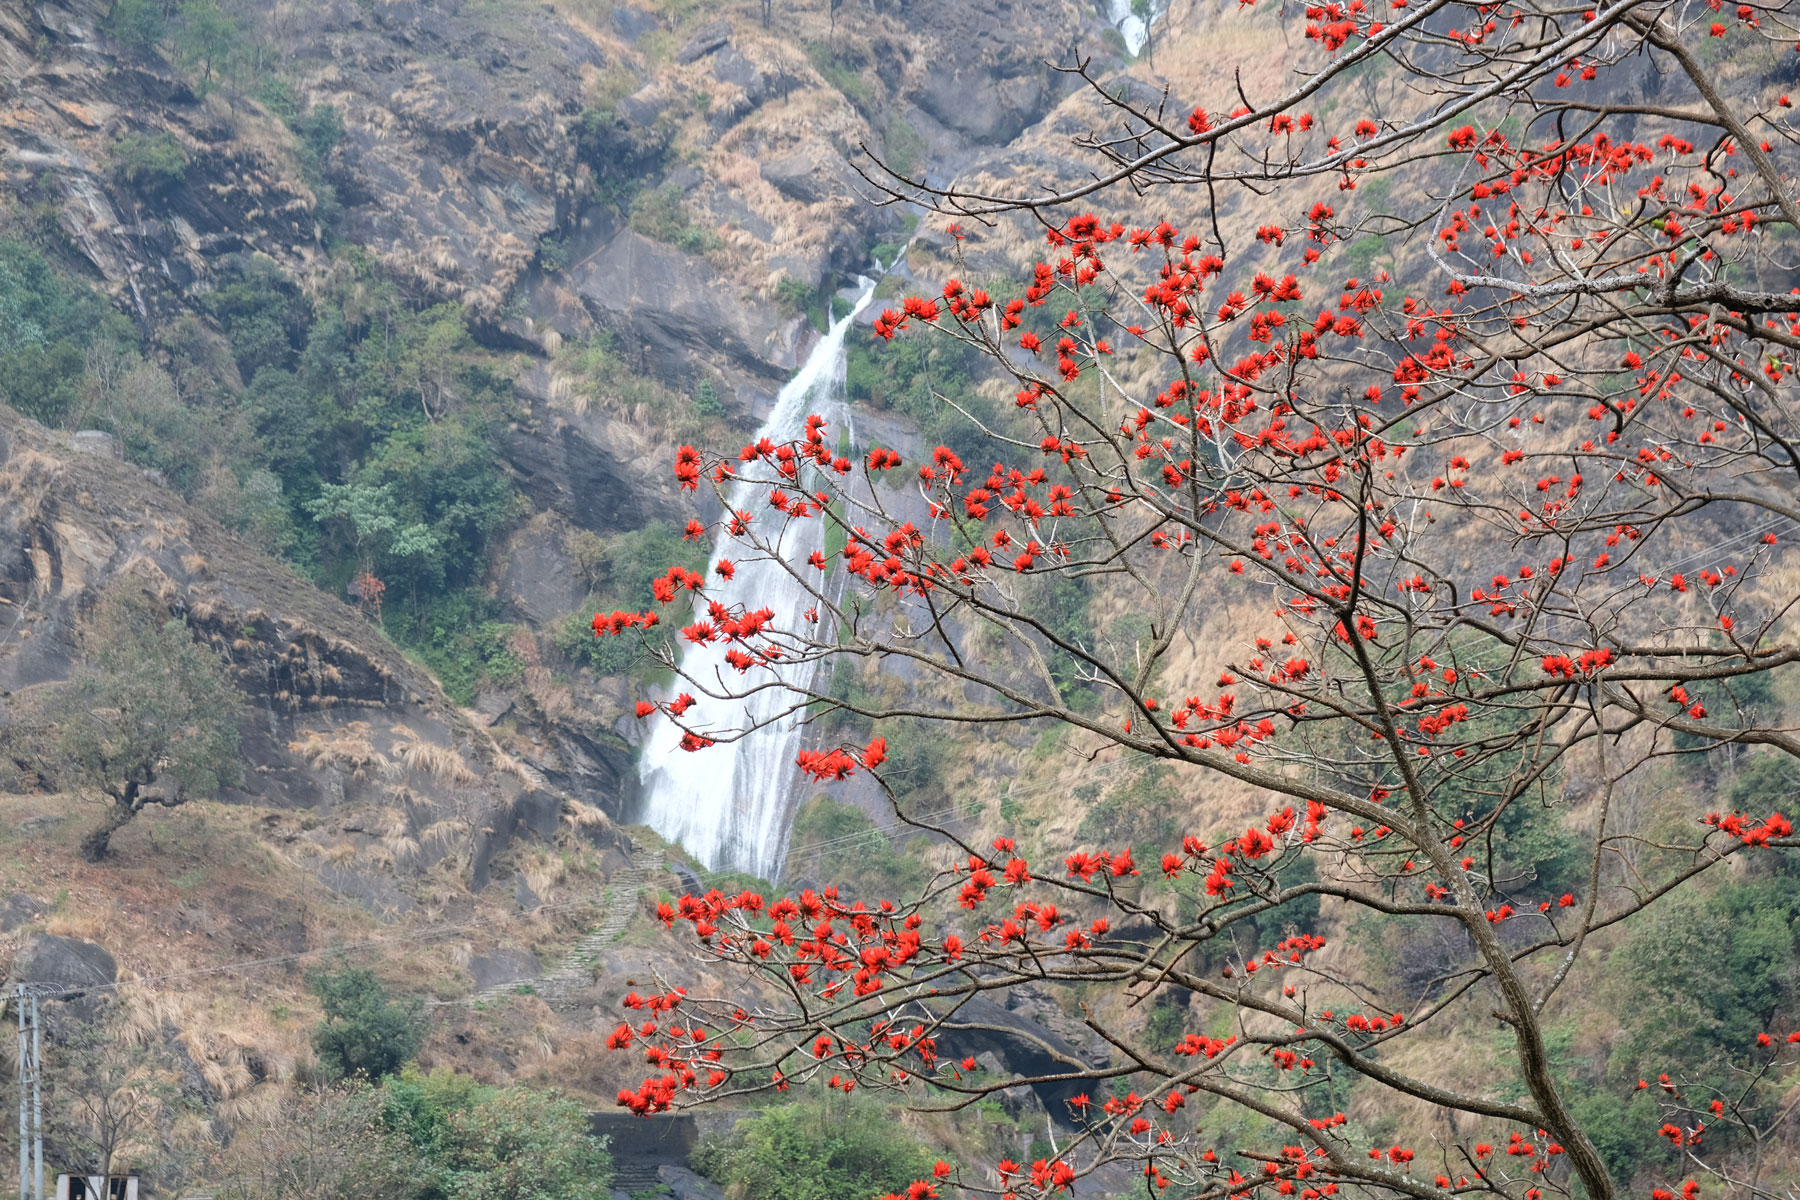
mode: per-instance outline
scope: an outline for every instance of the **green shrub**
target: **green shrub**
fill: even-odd
[[[815,291],[801,280],[784,274],[777,283],[775,291],[775,300],[780,309],[789,315],[795,315],[806,311],[816,298]]]
[[[811,41],[805,48],[815,69],[826,83],[839,92],[867,117],[875,108],[874,90],[868,80],[856,66],[840,58],[829,44]]]
[[[586,1112],[577,1103],[523,1087],[475,1090],[473,1102],[450,1113],[443,1154],[444,1182],[441,1195],[458,1200],[604,1200],[609,1195],[612,1162],[603,1142],[589,1132]]]
[[[340,111],[333,105],[323,104],[310,106],[304,113],[289,122],[302,144],[318,159],[325,159],[341,143],[347,132]]]
[[[524,1087],[496,1088],[478,1084],[473,1078],[440,1068],[427,1075],[412,1067],[387,1080],[379,1092],[383,1102],[382,1125],[412,1147],[420,1200],[602,1200],[612,1180],[612,1165],[603,1140],[589,1134],[586,1113],[576,1103]]]
[[[559,621],[552,631],[552,644],[568,661],[606,675],[625,673],[641,660],[642,644],[633,633],[595,638],[590,621],[595,612],[622,609],[633,611],[660,610],[650,583],[673,566],[703,574],[710,560],[710,542],[687,539],[669,523],[654,521],[644,527],[606,539],[572,539],[582,546],[582,568],[594,590],[581,607]]]
[[[923,1147],[900,1132],[890,1114],[871,1101],[812,1098],[765,1112],[759,1117],[743,1121],[730,1136],[705,1138],[692,1158],[695,1168],[726,1187],[732,1196],[790,1200],[860,1200],[891,1193],[904,1194],[913,1179],[929,1179],[932,1158]]]
[[[469,587],[423,599],[418,605],[399,605],[382,622],[390,634],[429,667],[455,702],[465,705],[472,703],[479,688],[485,684],[507,686],[521,679],[525,665],[511,649],[515,626],[497,619],[499,604],[478,587]]]
[[[115,0],[102,26],[109,35],[126,46],[141,50],[153,48],[164,37],[165,29],[161,7],[150,0]]]
[[[803,870],[829,883],[847,885],[850,890],[863,895],[900,896],[915,895],[929,879],[929,869],[919,860],[893,845],[864,810],[820,794],[801,807],[795,816],[790,836],[790,871]],[[889,743],[897,747],[907,742]]]
[[[115,140],[110,153],[110,164],[114,175],[125,184],[153,193],[180,184],[190,163],[185,148],[173,134],[167,132],[145,133],[131,130]]]
[[[629,222],[632,229],[647,237],[674,245],[688,253],[704,253],[717,248],[721,243],[716,235],[694,224],[683,199],[681,189],[672,182],[657,188],[647,188],[637,193],[630,203]]]
[[[548,235],[540,240],[538,251],[538,264],[546,273],[557,274],[567,269],[570,261],[568,246],[564,240]]]
[[[395,1073],[415,1057],[423,1041],[422,1006],[416,998],[396,1002],[370,970],[359,968],[347,968],[335,971],[316,969],[308,974],[308,985],[321,1000],[325,1019],[313,1033],[313,1046],[323,1069],[334,1078],[377,1079]]]
[[[694,398],[694,410],[697,415],[710,418],[724,417],[727,411],[711,379],[702,379],[697,387]]]
[[[910,177],[924,164],[927,148],[926,143],[916,128],[902,116],[895,114],[889,117],[884,131],[885,151],[884,164],[890,170],[900,175]]]
[[[95,341],[106,339],[124,346],[136,345],[137,335],[130,322],[92,288],[55,270],[41,254],[21,241],[0,238],[0,399],[24,414],[54,426],[78,406],[86,352]]]

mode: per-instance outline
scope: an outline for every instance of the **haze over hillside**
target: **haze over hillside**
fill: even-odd
[[[1068,702],[1089,723],[892,724],[884,780],[827,787],[793,769],[798,751],[870,743],[872,709],[1000,711],[990,691],[900,660],[837,661],[806,683],[833,698],[775,740],[657,767],[681,734],[656,711],[681,685],[628,639],[595,637],[594,615],[657,610],[656,576],[707,573],[723,505],[670,471],[680,446],[734,455],[779,410],[777,440],[801,438],[805,412],[833,413],[823,463],[894,446],[911,472],[939,446],[987,472],[992,430],[1036,449],[1004,357],[870,330],[883,308],[954,275],[1001,300],[1025,289],[1054,209],[957,220],[879,191],[888,170],[932,187],[1008,196],[1082,184],[1103,160],[1082,140],[1149,137],[1116,103],[1172,114],[1269,102],[1299,69],[1290,14],[1248,4],[766,0],[46,0],[0,6],[0,898],[0,960],[46,996],[51,1169],[140,1170],[148,1194],[575,1196],[856,1200],[928,1178],[934,1159],[1053,1161],[1077,1123],[1054,1081],[943,1114],[840,1093],[754,1097],[666,1137],[643,1123],[588,1121],[644,1081],[643,1064],[612,1052],[622,996],[671,988],[773,1005],[782,993],[700,957],[670,908],[683,893],[840,889],[845,903],[913,892],[987,843],[1052,863],[1104,840],[1136,851],[1145,877],[1117,887],[1177,924],[1199,903],[1156,858],[1190,832],[1229,837],[1270,814],[1265,788],[1152,761],[1094,733],[1111,693],[1063,661],[954,625],[979,679]],[[1800,1024],[1800,889],[1791,866],[1730,867],[1644,932],[1605,931],[1543,1012],[1558,1080],[1576,1081],[1579,1119],[1620,1132],[1599,1148],[1619,1180],[1659,1179],[1681,1159],[1624,1107],[1648,1063],[1722,1061],[1765,1024]],[[1501,832],[1503,874],[1574,895],[1586,874],[1560,840],[1622,808],[1648,844],[1701,811],[1791,808],[1793,769],[1732,741],[1614,783],[1586,764],[1546,772],[1542,805]],[[1296,171],[1279,199],[1292,233],[1246,236],[1229,269],[1261,301],[1305,238],[1326,247],[1319,296],[1433,277],[1432,228],[1407,200],[1464,185],[1435,142],[1388,177]],[[1103,1025],[1168,1041],[1232,1034],[1174,989],[1060,991],[1043,979],[971,1007],[967,1070],[1043,1077],[1123,1061]],[[1328,930],[1319,968],[1377,995],[1440,1001],[1469,947],[1363,927],[1342,897],[1308,895],[1250,921],[1243,945],[1194,952],[1209,977],[1295,931]],[[1030,647],[1060,640],[1129,666],[1164,634],[1116,590],[1020,567],[1017,595],[1048,614]],[[1165,646],[1157,681],[1229,681],[1268,596],[1205,591]],[[1167,179],[1082,199],[1106,219],[1254,228],[1276,203]],[[1486,1077],[1509,1053],[1500,1013],[1441,1028],[1393,1052],[1391,1067],[1429,1079]],[[1396,1108],[1334,1083],[1331,1102],[1373,1146],[1470,1133],[1423,1098]],[[1648,61],[1623,65],[1643,103],[1595,98],[1614,138],[1653,140],[1658,113],[1694,100]],[[1353,75],[1357,103],[1391,129],[1436,113],[1411,74],[1383,62]],[[1162,363],[1121,344],[1100,400],[1113,426],[1171,387]],[[1770,527],[1711,509],[1681,528],[1676,551],[1751,556]],[[1734,100],[1786,85],[1794,67],[1759,48],[1705,59]],[[1753,1150],[1769,1196],[1790,1194],[1800,1132],[1791,1103]],[[1790,670],[1728,685],[1731,707],[1783,728],[1796,699]],[[929,528],[938,510],[867,472],[870,509]],[[543,1133],[538,1190],[503,1182],[510,1141]],[[1467,572],[1513,535],[1497,526],[1456,542],[1445,560]],[[1741,286],[1786,293],[1794,270],[1770,253],[1732,277]],[[1077,1195],[1126,1194],[1146,1183],[1122,1169],[1081,1179]],[[867,611],[913,635],[939,616],[872,599]],[[848,558],[846,533],[821,529],[790,561]],[[807,592],[756,585],[740,599],[807,610]],[[1263,1127],[1220,1108],[1199,1122],[1223,1139]],[[1332,204],[1347,238],[1308,235],[1304,214]],[[1364,114],[1330,100],[1318,119],[1349,130]],[[1658,943],[1685,965],[1659,975]]]

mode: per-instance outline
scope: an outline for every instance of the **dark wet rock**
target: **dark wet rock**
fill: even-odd
[[[991,1054],[1005,1065],[1005,1073],[1026,1076],[1045,1076],[1106,1064],[1105,1047],[1080,1046],[1054,1029],[989,999],[976,998],[963,1005],[939,1034],[940,1052],[951,1056]],[[1065,1101],[1084,1089],[1073,1084],[1045,1083],[1032,1088],[1038,1102],[1056,1120],[1067,1124],[1071,1115]]]
[[[515,702],[512,697],[502,692],[484,691],[477,694],[473,709],[490,727],[498,723],[514,710]]]
[[[689,370],[696,357],[721,354],[749,365],[762,365],[761,353],[779,316],[768,306],[739,304],[736,289],[721,285],[718,275],[705,260],[626,228],[598,251],[569,270],[570,281],[600,323],[617,332],[622,354],[631,365],[656,363],[669,375]]]

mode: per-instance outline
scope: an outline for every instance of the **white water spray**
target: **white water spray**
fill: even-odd
[[[797,713],[772,720],[795,700],[786,689],[765,688],[743,701],[725,702],[702,696],[691,713],[705,725],[755,724],[761,727],[736,741],[693,752],[680,749],[681,730],[666,718],[657,720],[639,761],[643,793],[641,820],[694,855],[709,870],[735,869],[773,880],[785,859],[788,822],[799,777],[795,762],[802,734]],[[809,413],[826,418],[828,438],[849,425],[845,391],[845,337],[853,321],[870,302],[875,282],[859,277],[858,296],[848,315],[834,322],[798,372],[782,390],[756,437],[780,443],[799,439]],[[772,608],[777,628],[794,630],[814,600],[795,578],[771,560],[737,563],[734,579],[722,582],[709,570],[706,597],[731,607]],[[717,691],[720,681],[740,678],[725,662],[723,641],[709,646],[688,646],[681,659],[682,672]],[[826,521],[816,518],[787,526],[776,548],[783,560],[798,567],[824,545]],[[727,495],[730,509],[757,509],[767,486],[740,482]],[[810,687],[817,663],[783,667],[783,679],[797,687]],[[723,531],[713,549],[713,564],[738,545]]]
[[[1119,32],[1131,57],[1140,55],[1148,40],[1150,25],[1166,9],[1166,0],[1151,0],[1149,21],[1135,12],[1132,0],[1107,0],[1106,7],[1108,20]]]

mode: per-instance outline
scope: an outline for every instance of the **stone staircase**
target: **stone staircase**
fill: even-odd
[[[665,1189],[655,1164],[632,1163],[628,1164],[615,1164],[611,1190],[615,1196],[621,1194],[629,1196]]]
[[[594,968],[606,946],[622,933],[639,909],[642,891],[666,865],[661,852],[653,848],[633,847],[630,865],[615,873],[607,889],[605,915],[591,933],[581,939],[557,965],[534,979],[516,980],[477,991],[462,1002],[471,1004],[487,1002],[528,990],[554,1009],[578,1007],[587,999],[594,980]]]

